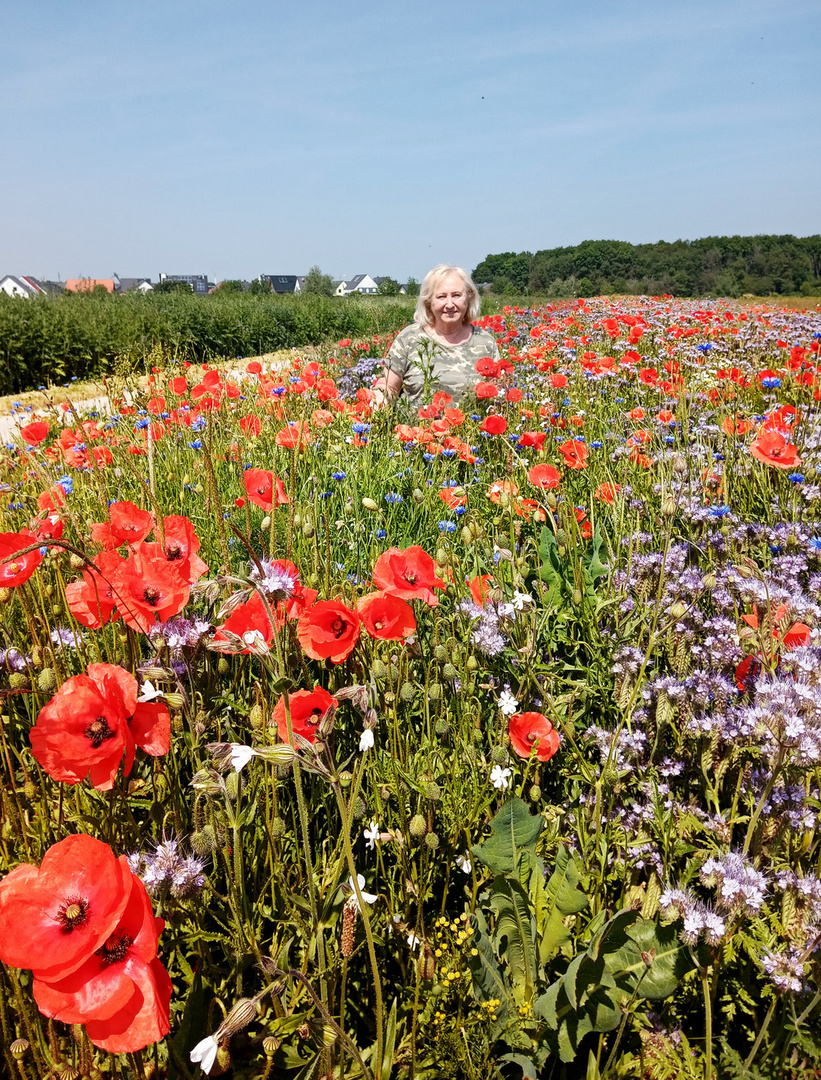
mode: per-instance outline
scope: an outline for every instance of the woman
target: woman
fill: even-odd
[[[384,361],[384,373],[374,384],[377,405],[396,400],[401,393],[414,408],[430,400],[437,391],[448,392],[456,402],[479,381],[475,366],[482,357],[499,358],[498,346],[492,334],[471,324],[480,312],[480,300],[475,286],[466,271],[459,267],[442,264],[431,270],[422,282],[413,322],[399,333]]]

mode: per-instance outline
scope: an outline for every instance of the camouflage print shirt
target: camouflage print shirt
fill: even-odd
[[[384,362],[385,371],[395,372],[403,378],[402,399],[415,409],[430,400],[434,393],[441,390],[451,394],[456,404],[468,390],[473,388],[480,378],[475,369],[476,362],[483,357],[499,358],[499,352],[495,337],[488,331],[471,325],[471,337],[461,344],[449,345],[429,335],[421,325],[413,323],[402,330],[395,339]],[[430,367],[430,378],[427,396],[425,392],[425,367]]]

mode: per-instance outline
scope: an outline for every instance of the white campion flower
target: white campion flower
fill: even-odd
[[[361,897],[363,902],[369,905],[373,904],[377,900],[378,896],[364,891],[365,879],[363,875],[357,873],[356,878],[359,886]],[[348,886],[351,892],[351,897],[357,910],[360,910],[359,900],[356,893],[353,877],[351,876],[348,881]]]
[[[379,840],[381,833],[380,824],[376,821],[371,819],[369,826],[363,830],[363,835],[368,845],[369,849],[373,850],[377,841]]]
[[[230,743],[230,757],[231,765],[238,774],[251,759],[254,756],[258,756],[258,751],[253,748],[243,744]]]
[[[359,748],[360,752],[366,752],[374,747],[374,735],[371,729],[366,728],[362,731],[359,744]]]
[[[512,602],[513,607],[518,611],[524,610],[525,605],[532,603],[532,597],[527,593],[523,593],[517,590],[515,590],[513,595]]]
[[[518,701],[509,690],[503,689],[500,694],[498,700],[498,704],[500,711],[505,715],[512,716],[518,711]]]
[[[456,864],[463,873],[470,874],[472,870],[472,863],[469,854],[466,852],[456,857]]]
[[[214,1065],[219,1047],[219,1043],[213,1035],[210,1035],[197,1044],[190,1052],[189,1059],[194,1064],[199,1064],[202,1070],[206,1075],[209,1074]]]
[[[417,949],[421,943],[421,940],[414,932],[410,932],[407,937],[407,940],[410,948],[413,950]]]
[[[136,700],[140,703],[150,702],[158,698],[163,697],[163,691],[154,687],[154,686],[149,680],[145,680],[142,685],[140,694]]]
[[[494,788],[501,790],[507,790],[512,773],[510,768],[504,767],[497,764],[492,768],[490,776],[490,781]]]

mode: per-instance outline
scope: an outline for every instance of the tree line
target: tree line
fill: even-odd
[[[798,237],[790,235],[759,235],[755,236],[727,236],[636,245],[617,240],[587,240],[577,245],[530,252],[490,254],[472,271],[476,284],[488,284],[493,292],[503,296],[536,294],[554,297],[586,296],[613,294],[693,296],[790,295],[821,295],[821,235]]]

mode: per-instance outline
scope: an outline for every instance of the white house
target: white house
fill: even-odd
[[[28,276],[15,277],[11,275],[7,275],[0,280],[0,290],[10,296],[15,296],[29,298],[38,295],[46,295],[47,291],[35,278]]]
[[[378,289],[378,281],[366,273],[340,282],[335,292],[335,295],[349,295],[354,292],[358,292],[362,294],[375,295]]]

